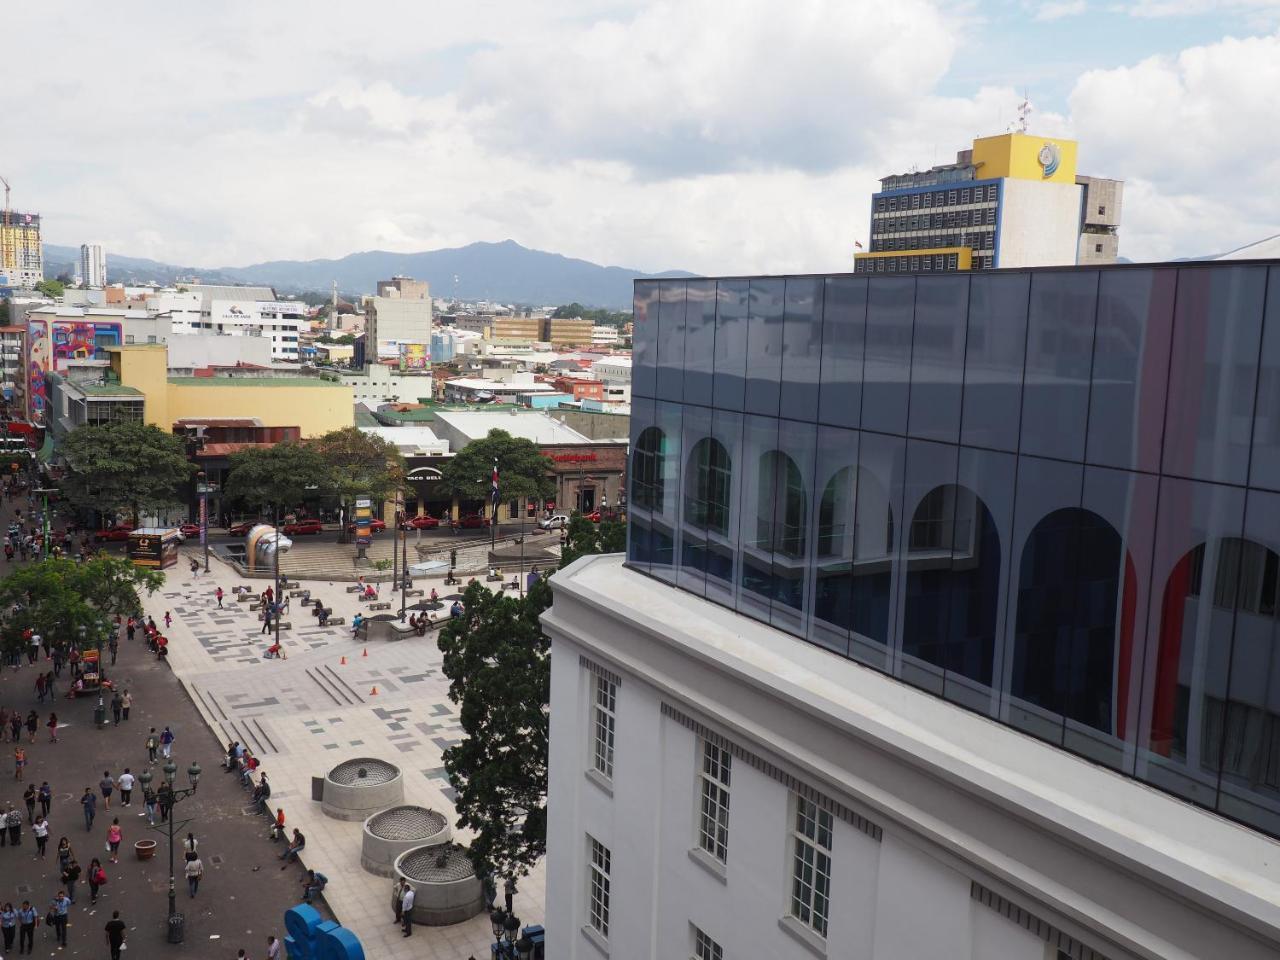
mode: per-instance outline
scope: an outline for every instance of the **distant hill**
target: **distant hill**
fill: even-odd
[[[349,296],[375,292],[377,280],[404,275],[428,281],[433,296],[523,304],[562,304],[576,301],[591,307],[627,308],[632,303],[631,281],[637,278],[694,276],[682,270],[653,274],[616,266],[605,266],[548,252],[528,249],[511,240],[496,243],[478,242],[462,247],[415,253],[367,251],[332,260],[280,260],[239,267],[208,268],[174,265],[107,252],[107,271],[110,282],[173,282],[179,278],[198,277],[206,282],[272,285],[280,292],[328,291],[336,278],[340,291]],[[76,272],[79,248],[44,244],[46,276]]]

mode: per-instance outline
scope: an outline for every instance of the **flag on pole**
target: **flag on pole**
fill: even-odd
[[[858,241],[855,240],[855,248],[858,249],[864,249],[862,243]]]
[[[497,505],[500,499],[499,476],[498,463],[495,457],[492,474],[491,487],[491,498],[494,505]]]

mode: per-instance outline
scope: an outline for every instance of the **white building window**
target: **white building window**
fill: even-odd
[[[694,944],[693,949],[693,960],[723,960],[724,955],[721,946],[702,930],[693,925]]]
[[[826,937],[829,914],[833,818],[831,813],[820,808],[815,802],[795,794],[795,819],[792,837],[793,843],[793,872],[789,914],[822,936]]]
[[[607,938],[609,926],[611,854],[609,849],[588,835],[590,850],[589,905],[589,925],[602,936]]]
[[[698,841],[700,848],[724,863],[727,857],[727,837],[729,821],[730,780],[732,756],[730,752],[704,739],[700,783],[700,821]]]
[[[593,768],[607,778],[612,778],[614,754],[616,716],[616,684],[596,673],[593,677],[595,689],[593,731]]]

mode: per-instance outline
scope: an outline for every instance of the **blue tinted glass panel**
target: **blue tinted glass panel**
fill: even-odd
[[[818,431],[815,478],[812,496],[813,510],[813,614],[810,639],[841,654],[847,654],[853,615],[853,568],[856,526],[855,501],[857,491],[859,434],[855,431],[821,426]]]
[[[867,280],[843,278],[826,279],[819,407],[819,420],[824,423],[857,429],[860,421],[862,391],[863,353],[866,322]]]
[[[909,434],[918,438],[957,442],[959,433],[964,366],[969,278],[960,276],[922,277],[917,279],[914,328],[912,346],[909,416]]]
[[[1100,277],[1087,448],[1089,463],[1154,472],[1159,470],[1170,343],[1177,272],[1173,270],[1105,271]]]
[[[655,395],[656,399],[680,402],[683,393],[685,346],[685,280],[665,280],[660,282],[659,327],[656,352],[657,368]]]
[[[1267,289],[1267,306],[1262,342],[1257,399],[1255,406],[1250,483],[1254,486],[1280,491],[1280,268],[1272,266]]]
[[[966,345],[961,440],[964,444],[1016,452],[1018,441],[1030,274],[976,275],[971,278]]]
[[[777,416],[779,409],[783,340],[785,283],[781,280],[751,280],[750,284],[749,305],[749,328],[747,348],[747,382],[744,409],[747,413],[772,416]]]
[[[712,473],[712,480],[728,491],[727,509],[722,513],[723,527],[717,522],[709,523],[707,530],[707,572],[706,597],[729,606],[736,606],[738,576],[736,570],[740,517],[746,510],[742,505],[742,491],[747,468],[743,455],[743,414],[716,410],[712,418],[712,436],[723,451],[725,459],[729,466],[727,478]],[[691,460],[686,456],[686,465]]]
[[[864,378],[862,424],[865,429],[902,435],[906,431],[915,282],[912,278],[878,278],[870,282],[869,289],[863,374]]]
[[[741,412],[744,403],[748,328],[747,318],[749,286],[747,281],[720,281],[717,286],[716,329],[714,348],[714,405],[718,408]]]
[[[653,397],[656,385],[656,373],[658,322],[659,282],[638,280],[634,282],[633,309],[633,360],[632,391],[634,397]]]
[[[644,466],[644,473],[654,478],[653,486],[647,490],[649,503],[640,505],[641,510],[648,506],[652,541],[651,574],[667,582],[675,582],[678,562],[675,549],[679,502],[682,422],[682,407],[678,404],[659,401],[656,405],[654,432],[641,436],[642,446],[632,447],[633,475],[646,458],[653,456],[653,462]]]
[[[1243,484],[1247,476],[1267,271],[1264,266],[1179,269],[1162,472],[1191,478]]]
[[[773,554],[786,535],[785,508],[778,508],[794,478],[798,479],[799,468],[792,459],[778,449],[779,421],[772,417],[746,416],[744,426],[743,441],[741,510],[738,529],[740,586],[736,607],[738,611],[768,622],[774,587],[772,576]]]
[[[862,433],[859,442],[853,564],[853,593],[850,656],[882,669],[888,669],[890,628],[896,595],[898,548],[902,533],[902,509],[905,460],[905,439],[869,433]]]
[[[773,478],[775,489],[772,537],[773,549],[770,620],[773,626],[796,635],[803,635],[809,610],[811,538],[812,492],[814,480],[817,428],[811,423],[781,420],[779,424],[778,449],[783,458],[776,461]]]
[[[682,412],[682,464],[680,505],[678,585],[698,595],[704,594],[707,571],[711,563],[710,544],[713,536],[728,537],[728,509],[720,510],[717,505],[729,492],[729,484],[723,468],[733,469],[730,452],[714,438],[712,410],[691,405]]]
[[[716,294],[715,280],[688,280],[686,288],[684,376],[683,389],[684,402],[706,406],[712,405],[713,392]]]
[[[800,278],[786,280],[784,323],[783,358],[780,411],[784,418],[812,422],[817,418],[822,340],[823,283],[821,279]]]
[[[1084,456],[1098,281],[1097,271],[1034,273],[1031,284],[1020,440],[1020,452],[1080,461]]]
[[[628,491],[628,542],[627,555],[629,564],[648,572],[653,550],[651,517],[647,511],[635,509],[639,482],[633,463],[633,468]],[[653,399],[633,397],[630,425],[630,447],[632,451],[638,450],[641,436],[654,426],[655,406]]]

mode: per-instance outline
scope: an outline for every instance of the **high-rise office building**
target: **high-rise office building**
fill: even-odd
[[[97,243],[81,244],[80,253],[80,271],[82,286],[94,289],[103,288],[106,284],[106,253],[104,245]]]
[[[0,213],[0,288],[32,288],[43,279],[43,252],[40,227],[41,221],[39,214],[23,213],[6,210]]]
[[[1012,133],[974,140],[971,148],[959,152],[955,163],[881,179],[881,190],[873,195],[868,249],[855,254],[855,273],[947,272],[1017,267],[1112,263],[1117,257],[1123,182],[1076,175],[1078,143],[1066,139],[1037,137],[1024,133]]]
[[[554,576],[554,604],[542,620],[552,640],[547,874],[548,952],[558,957],[723,957],[999,960],[1274,959],[1280,947],[1280,497],[1280,263],[1217,262],[957,274],[665,280],[636,282],[627,555],[586,558]]]
[[[377,296],[366,298],[365,305],[367,357],[369,362],[396,360],[406,369],[424,367],[429,363],[432,328],[432,303],[427,282],[405,277],[395,277],[377,283]]]

